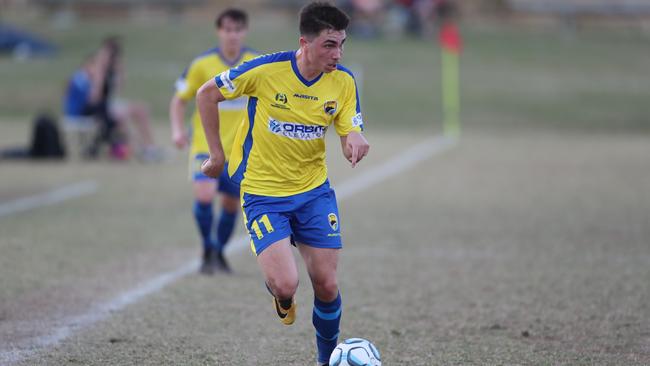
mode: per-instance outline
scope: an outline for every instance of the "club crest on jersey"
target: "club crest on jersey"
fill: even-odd
[[[286,104],[288,100],[286,94],[282,93],[277,93],[275,97],[275,99],[278,103],[279,102],[283,104]]]
[[[337,101],[326,101],[324,105],[324,112],[329,115],[334,115],[336,111],[338,106]]]
[[[283,93],[276,93],[275,98],[275,103],[272,103],[271,106],[277,108],[286,110],[290,110],[291,109],[287,106],[288,100],[287,95]]]
[[[329,224],[332,229],[332,230],[336,231],[338,228],[338,219],[336,214],[334,213],[329,213],[328,218]]]

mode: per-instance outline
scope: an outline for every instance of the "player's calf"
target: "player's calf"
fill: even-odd
[[[312,320],[315,329],[318,354],[317,357],[319,363],[327,363],[333,350],[337,344],[342,311],[342,304],[341,297],[337,292],[337,296],[332,301],[323,301],[316,297],[314,301]]]

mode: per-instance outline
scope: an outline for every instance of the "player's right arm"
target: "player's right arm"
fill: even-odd
[[[176,146],[180,149],[184,148],[189,142],[189,138],[186,131],[184,118],[188,103],[195,95],[198,89],[206,79],[199,63],[196,59],[183,73],[177,80],[175,84],[175,93],[170,102],[169,111],[170,125],[171,123],[172,140]]]
[[[224,154],[220,139],[219,128],[219,122],[218,103],[228,99],[234,99],[244,95],[252,96],[255,92],[260,68],[255,68],[265,62],[274,55],[265,55],[244,63],[233,69],[227,70],[204,83],[199,89],[196,95],[197,106],[201,119],[209,149],[210,157],[202,166],[202,171],[206,176],[216,177],[220,174],[224,164]]]
[[[218,103],[225,100],[225,99],[214,80],[210,79],[201,86],[196,95],[196,101],[208,145],[210,157],[202,165],[201,170],[205,175],[216,178],[222,172],[225,162],[225,157],[220,138],[219,127],[219,114]]]

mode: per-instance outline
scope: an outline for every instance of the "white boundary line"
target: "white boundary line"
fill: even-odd
[[[30,342],[31,346],[27,348],[0,351],[0,363],[8,365],[24,360],[47,348],[55,345],[67,338],[77,331],[107,318],[114,312],[120,311],[127,306],[137,302],[143,298],[160,290],[166,286],[196,271],[198,260],[193,260],[172,271],[163,273],[150,280],[143,283],[138,286],[119,295],[108,302],[91,308],[88,312],[82,315],[64,319],[58,327],[51,330],[49,334],[34,338]],[[366,188],[404,171],[433,156],[448,150],[456,144],[456,140],[438,136],[423,141],[379,165],[375,166],[334,188],[339,199],[344,199]],[[227,247],[227,253],[233,255],[249,247],[248,236],[243,235],[235,238]]]
[[[0,217],[6,216],[43,206],[47,206],[62,202],[70,199],[79,197],[96,193],[98,189],[98,184],[94,181],[85,181],[65,186],[61,188],[40,194],[26,197],[4,203],[0,203]]]

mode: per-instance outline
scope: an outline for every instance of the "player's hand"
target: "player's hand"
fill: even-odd
[[[209,177],[216,178],[220,175],[224,167],[225,161],[223,154],[220,156],[216,157],[212,155],[202,163],[201,168],[202,173]]]
[[[189,139],[187,135],[188,134],[183,131],[174,131],[172,134],[172,140],[175,146],[179,149],[183,149],[188,145],[189,141]]]
[[[368,153],[370,146],[368,142],[362,134],[358,132],[352,132],[347,135],[346,141],[346,148],[345,146],[347,160],[351,162],[353,169],[357,163],[361,161]]]

